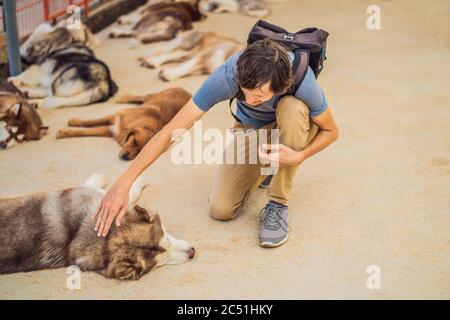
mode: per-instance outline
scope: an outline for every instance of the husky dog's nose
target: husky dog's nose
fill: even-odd
[[[130,158],[129,154],[125,153],[121,155],[121,158],[124,160],[130,160]]]
[[[188,251],[187,251],[189,259],[192,259],[194,257],[195,253],[195,250],[192,246],[189,250],[188,248]]]

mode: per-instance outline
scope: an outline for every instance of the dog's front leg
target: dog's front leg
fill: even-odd
[[[25,87],[21,89],[23,90],[22,91],[27,98],[36,99],[40,99],[45,98],[49,96],[49,91],[47,88],[37,87]]]
[[[16,86],[20,88],[23,87],[34,87],[39,86],[41,79],[43,75],[43,71],[41,67],[41,65],[31,65],[30,67],[23,72],[16,76],[9,77],[8,80],[10,82]]]
[[[174,39],[167,41],[158,48],[149,49],[145,53],[146,56],[159,55],[165,53],[169,53],[175,50],[190,50],[196,46],[202,39],[205,33],[206,32],[200,31],[189,30],[189,31],[182,32],[178,33]]]
[[[142,67],[151,68],[157,68],[166,63],[171,62],[175,62],[180,61],[186,58],[190,55],[190,53],[186,51],[176,51],[170,53],[162,54],[158,56],[148,56],[140,58],[141,64]]]
[[[195,56],[185,62],[173,67],[167,67],[161,70],[159,74],[160,78],[165,81],[169,81],[177,79],[189,75],[193,75],[199,73],[202,69],[202,62],[199,56]]]
[[[108,36],[111,38],[115,38],[130,37],[134,36],[134,31],[130,29],[118,28],[113,28],[109,34]]]
[[[113,137],[113,134],[110,127],[108,126],[101,126],[103,127],[85,128],[63,128],[59,130],[56,134],[56,139],[60,139],[73,137],[96,136],[109,137]]]

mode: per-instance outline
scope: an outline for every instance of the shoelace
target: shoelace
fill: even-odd
[[[292,230],[288,224],[280,214],[281,212],[282,207],[276,207],[272,205],[268,204],[261,210],[260,217],[260,221],[264,221],[265,227],[270,230],[276,230],[280,228],[281,227],[284,231],[289,232]],[[284,224],[280,223],[280,219]]]

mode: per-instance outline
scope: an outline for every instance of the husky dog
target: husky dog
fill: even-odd
[[[36,110],[37,106],[36,104],[28,102],[22,92],[12,84],[4,80],[0,80],[0,148],[8,148],[12,143],[33,140],[39,140],[47,132],[48,127],[44,126],[40,117]]]
[[[159,73],[159,77],[165,81],[169,81],[190,75],[209,74],[221,65],[233,54],[244,48],[244,46],[236,40],[218,35],[212,32],[196,31],[192,30],[180,34],[174,39],[166,43],[159,49],[150,49],[145,56],[138,59],[143,67],[152,68],[157,68],[164,64],[174,62],[181,62],[179,64],[163,68]]]
[[[139,177],[130,189],[129,198],[129,208],[120,226],[113,225],[107,237],[98,237],[94,229],[95,223],[93,216],[106,192],[102,189],[106,184],[104,177],[99,175],[93,175],[85,182],[85,186],[47,193],[39,193],[16,198],[0,199],[0,274],[20,272],[63,267],[77,264],[82,271],[94,271],[107,277],[123,280],[137,280],[154,268],[162,265],[183,263],[193,258],[195,251],[191,244],[185,241],[176,239],[167,232],[161,223],[160,216],[140,206],[135,204],[147,182],[143,176]]]
[[[192,29],[192,22],[199,21],[205,17],[201,14],[198,7],[198,0],[194,0],[195,3],[183,2],[162,2],[152,4],[140,11],[137,18],[128,17],[124,17],[118,20],[118,24],[133,24],[132,28],[113,28],[108,36],[112,38],[125,37],[133,37],[137,39],[142,43],[150,43],[158,41],[165,41],[173,39],[179,31],[183,31]]]
[[[86,105],[101,101],[105,101],[116,93],[118,89],[111,77],[109,69],[105,63],[95,58],[93,51],[84,45],[71,45],[64,48],[53,51],[48,54],[42,63],[32,65],[18,76],[10,77],[8,80],[18,87],[29,98],[45,98],[41,106],[44,108],[55,108],[65,106],[71,106]]]
[[[270,1],[262,0],[201,0],[200,5],[202,12],[210,12],[219,13],[230,12],[232,13],[241,12],[248,16],[261,18],[262,17],[269,15],[270,11],[267,4]],[[280,0],[276,2],[281,2]]]
[[[63,19],[54,26],[48,23],[43,23],[37,27],[34,31],[20,47],[20,54],[23,61],[28,64],[42,63],[49,53],[66,47],[70,45],[77,44],[85,45],[91,47],[99,45],[99,41],[91,32],[87,26],[80,21],[80,25],[75,28],[69,28],[67,19]]]

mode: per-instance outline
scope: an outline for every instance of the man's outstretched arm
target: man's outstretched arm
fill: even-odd
[[[155,135],[150,139],[131,164],[116,181],[106,194],[101,203],[94,216],[97,220],[95,228],[98,236],[106,236],[115,218],[116,218],[116,224],[119,225],[128,208],[128,193],[133,183],[142,172],[148,167],[163,153],[170,147],[172,140],[172,133],[177,129],[189,129],[193,125],[195,121],[202,117],[205,113],[195,105],[191,98],[188,103],[178,112],[172,120],[168,123]]]

